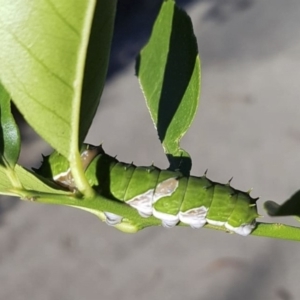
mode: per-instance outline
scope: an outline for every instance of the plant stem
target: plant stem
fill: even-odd
[[[144,218],[139,215],[136,210],[125,203],[107,198],[97,194],[93,198],[79,197],[74,194],[65,195],[42,193],[34,191],[19,191],[17,190],[12,192],[20,195],[24,199],[29,199],[41,203],[64,205],[80,208],[86,210],[95,214],[99,217],[104,212],[110,212],[122,216],[126,222],[131,224],[135,227],[137,231],[147,227],[156,226],[161,226],[161,221],[154,217]],[[251,235],[257,236],[296,241],[300,241],[300,228],[278,223],[263,223],[259,222]],[[205,228],[225,231],[229,231],[224,227],[220,227],[208,224],[203,227]],[[179,222],[179,226],[189,226],[187,225]],[[122,230],[121,226],[115,226]]]
[[[96,192],[94,190],[89,184],[85,175],[84,172],[82,164],[81,157],[78,151],[74,155],[73,159],[70,160],[70,164],[71,172],[75,182],[75,184],[78,190],[87,198],[93,198],[96,196]]]
[[[274,238],[281,239],[297,241],[300,241],[300,228],[298,227],[283,224],[279,223],[258,223],[257,227],[256,228],[252,233],[252,235],[259,236]]]

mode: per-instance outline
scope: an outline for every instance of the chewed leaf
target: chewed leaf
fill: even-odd
[[[295,216],[300,217],[300,190],[293,195],[285,202],[281,205],[278,204],[272,201],[265,201],[264,206],[270,216]]]
[[[136,70],[146,101],[151,117],[157,130],[165,152],[170,162],[170,169],[174,170],[178,169],[185,174],[188,175],[191,167],[191,160],[187,152],[181,148],[179,144],[181,139],[191,125],[197,109],[200,92],[200,59],[199,59],[196,39],[194,35],[191,21],[188,15],[176,6],[173,0],[169,0],[163,2],[159,15],[154,25],[150,40],[141,52],[137,62]]]
[[[8,164],[13,169],[18,160],[20,151],[20,136],[19,129],[17,125],[11,112],[11,107],[10,96],[4,88],[0,82],[0,126],[1,124],[0,133],[0,164],[4,164],[4,165]]]

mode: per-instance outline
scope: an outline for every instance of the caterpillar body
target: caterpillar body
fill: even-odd
[[[226,184],[217,183],[207,178],[205,173],[202,177],[189,176],[185,177],[181,173],[167,170],[162,170],[154,166],[138,166],[121,162],[105,153],[101,146],[85,145],[81,155],[82,161],[89,184],[106,196],[116,200],[124,202],[137,210],[142,217],[148,217],[152,215],[162,221],[162,225],[169,228],[174,226],[181,222],[189,225],[193,228],[201,228],[207,223],[218,226],[224,226],[229,231],[245,236],[249,235],[256,226],[256,220],[258,216],[256,204],[257,199],[252,198],[249,193],[238,190],[230,186],[230,181]],[[54,152],[48,159],[48,164],[43,164],[37,173],[50,176],[59,184],[72,190],[75,186],[66,160],[61,156],[62,162],[57,159],[58,153]],[[109,212],[104,212],[107,225],[115,225],[122,222],[122,217]],[[52,159],[56,164],[50,163]]]

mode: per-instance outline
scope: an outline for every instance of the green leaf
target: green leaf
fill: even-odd
[[[0,194],[10,195],[14,196],[15,194],[9,191],[13,189],[13,188],[12,184],[7,175],[7,171],[1,164],[0,166]]]
[[[22,189],[17,188],[13,186],[9,179],[7,175],[7,171],[4,167],[0,166],[0,194],[16,196],[20,197],[25,190],[31,191],[35,191],[35,193],[49,193],[54,194],[67,195],[71,192],[62,190],[59,186],[55,185],[52,181],[46,179],[38,175],[34,174],[30,171],[25,169],[19,165],[16,165],[14,169],[15,173],[22,185]]]
[[[55,184],[53,182],[33,173],[34,172],[25,169],[19,165],[16,165],[16,173],[19,179],[23,186],[26,190],[32,190],[36,192],[48,193],[64,195],[69,195],[70,193],[69,191],[65,191],[61,189],[62,188]]]
[[[47,142],[70,161],[71,169],[77,187],[83,194],[93,194],[86,180],[82,169],[78,147],[87,132],[98,105],[98,98],[101,93],[106,72],[115,6],[115,1],[107,0],[98,1],[94,0],[85,1],[69,0],[36,1],[26,0],[0,0],[1,11],[0,16],[0,80],[27,121]],[[85,73],[86,77],[83,90],[84,71],[89,39],[93,18],[95,10],[97,14],[94,18],[101,18],[93,23],[97,28],[92,31],[92,38],[89,47],[89,56]],[[88,69],[93,63],[95,68]],[[83,106],[83,113],[79,112]]]
[[[10,97],[0,82],[0,126],[1,124],[0,133],[0,155],[2,156],[2,160],[0,156],[0,164],[6,165],[8,163],[11,168],[15,168],[14,167],[18,160],[21,146],[20,141],[20,135],[18,127],[11,112]]]
[[[75,151],[87,132],[97,108],[98,98],[101,93],[106,72],[115,6],[115,1],[108,0],[96,1],[59,0],[45,1],[18,0],[14,1],[6,0],[0,0],[1,13],[0,18],[0,38],[1,42],[0,53],[0,79],[21,112],[30,125],[48,142],[59,152],[69,159],[73,159]],[[92,32],[92,36],[86,68],[82,103],[83,111],[80,118],[81,99],[85,62],[93,17],[95,11],[97,20],[94,21],[95,28]],[[80,134],[80,141],[78,140],[79,130],[79,121],[81,125]],[[94,68],[88,68],[94,64]]]
[[[277,204],[276,202],[270,201],[265,201],[264,206],[270,216],[296,216],[300,219],[300,190],[299,190],[286,201],[281,205]]]
[[[200,92],[200,59],[199,59],[196,39],[194,35],[191,21],[188,15],[176,6],[173,0],[169,0],[163,2],[159,15],[154,25],[150,40],[141,52],[137,62],[136,70],[146,101],[148,108],[162,144],[170,163],[170,169],[174,170],[179,169],[185,174],[189,173],[191,166],[191,160],[187,152],[181,148],[179,144],[181,139],[189,128],[195,115],[197,109]]]

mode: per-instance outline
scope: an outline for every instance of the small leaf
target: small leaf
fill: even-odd
[[[0,164],[6,165],[8,163],[11,168],[15,168],[14,167],[18,160],[21,146],[20,141],[20,136],[19,129],[17,125],[11,112],[11,108],[10,97],[0,82],[0,126],[1,124],[0,133]]]
[[[18,165],[16,165],[16,173],[22,185],[25,189],[30,190],[37,192],[56,194],[60,194],[64,195],[71,194],[69,193],[71,192],[62,190],[60,187],[50,180],[48,180]]]
[[[141,52],[137,62],[136,70],[146,101],[147,105],[165,152],[169,160],[171,170],[179,169],[185,174],[189,173],[191,166],[191,160],[187,152],[181,148],[179,144],[181,139],[191,125],[197,109],[200,92],[200,59],[199,59],[196,39],[194,35],[191,21],[188,15],[176,6],[173,0],[169,0],[163,2],[160,12],[154,25],[150,40]]]
[[[272,201],[267,201],[263,204],[266,210],[270,216],[295,216],[300,217],[300,190],[299,190],[286,201],[281,205],[278,204]]]
[[[53,182],[31,172],[18,165],[16,165],[14,170],[16,175],[20,181],[24,189],[24,190],[35,191],[35,193],[39,193],[39,192],[43,193],[56,194],[67,195],[71,193],[63,190],[58,186],[53,183]],[[10,181],[7,175],[7,171],[4,167],[0,166],[0,194],[6,195],[19,196],[22,190],[15,188]]]

